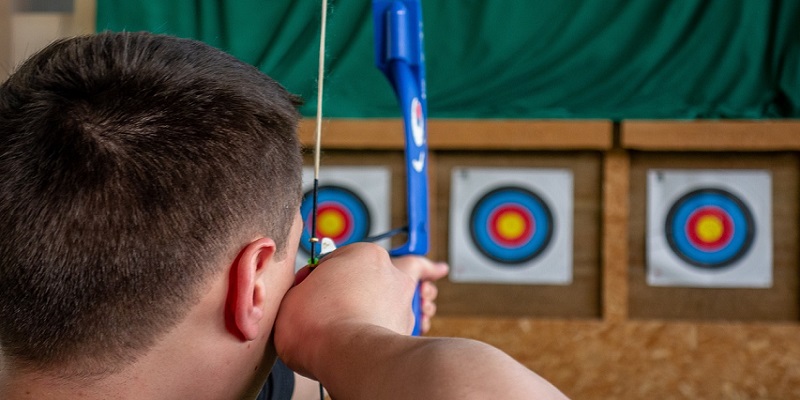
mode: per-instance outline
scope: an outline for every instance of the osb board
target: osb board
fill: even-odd
[[[629,237],[629,310],[631,318],[755,321],[797,321],[800,316],[800,295],[798,291],[798,203],[800,199],[797,188],[800,181],[798,157],[796,153],[712,153],[631,153],[630,226]],[[666,168],[763,169],[770,170],[772,174],[773,218],[773,287],[769,289],[723,289],[664,287],[651,287],[646,284],[645,254],[646,204],[646,173],[649,168]]]
[[[575,121],[555,120],[468,120],[458,119],[444,120],[430,119],[428,123],[428,143],[430,150],[453,150],[464,149],[493,150],[578,149],[606,150],[612,146],[611,122],[599,120],[579,120]],[[322,147],[327,148],[352,149],[403,149],[405,142],[402,119],[324,119],[322,125]],[[299,135],[304,144],[311,145],[315,139],[316,121],[312,119],[303,119],[300,124]]]
[[[554,153],[534,152],[438,152],[437,157],[436,179],[438,183],[435,200],[437,227],[434,236],[440,239],[440,243],[448,244],[449,234],[451,171],[455,167],[530,167],[570,169],[574,175],[574,218],[573,283],[565,286],[453,283],[446,280],[439,281],[438,314],[448,316],[518,316],[596,318],[601,315],[600,228],[600,215],[602,158],[600,153],[587,152]],[[446,258],[446,245],[431,253],[434,258]]]
[[[701,323],[650,321],[633,321],[614,323],[598,321],[436,317],[429,335],[466,337],[487,342],[499,348],[548,380],[572,399],[800,399],[800,327],[794,324],[724,323]]]
[[[621,126],[621,143],[624,148],[641,150],[706,151],[767,151],[800,150],[800,120],[707,120],[685,121],[637,121],[624,121]]]

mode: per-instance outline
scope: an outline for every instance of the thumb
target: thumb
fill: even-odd
[[[446,276],[449,270],[448,264],[444,262],[435,262],[425,257],[417,256],[405,256],[401,257],[393,258],[393,264],[399,269],[412,277],[416,281],[434,281]]]

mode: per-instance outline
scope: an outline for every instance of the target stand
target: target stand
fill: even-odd
[[[450,261],[453,267],[450,277],[453,282],[485,282],[519,284],[570,284],[572,277],[572,175],[568,170],[521,168],[517,169],[474,168],[454,168],[452,172]]]
[[[338,247],[363,240],[369,236],[388,231],[390,214],[390,193],[391,177],[387,167],[368,167],[330,166],[321,171],[318,196],[317,236],[331,238]],[[303,168],[303,187],[304,193],[300,210],[304,225],[296,261],[296,268],[304,266],[310,258],[310,228],[312,221],[313,195],[312,191],[313,179],[313,169]],[[389,244],[387,239],[376,242],[386,248]]]
[[[648,276],[648,284],[657,286],[724,287],[770,287],[772,283],[771,224],[771,177],[766,171],[704,171],[650,170],[648,174]]]

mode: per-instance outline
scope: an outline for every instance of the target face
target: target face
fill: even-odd
[[[572,279],[572,229],[573,179],[571,170],[530,168],[465,168],[454,168],[452,174],[450,220],[450,260],[453,267],[449,278],[455,282],[481,282],[523,284],[569,284]]]
[[[318,238],[329,237],[338,246],[360,241],[369,236],[385,232],[390,229],[390,220],[391,200],[390,196],[391,174],[389,168],[382,166],[327,166],[320,170],[319,181],[318,206],[316,225]],[[304,225],[296,260],[296,269],[308,264],[310,253],[310,232],[313,204],[312,193],[314,177],[313,169],[306,166],[303,170],[303,184],[304,196],[300,208],[300,212]],[[375,242],[387,249],[390,244],[389,239]]]
[[[534,259],[546,249],[552,236],[553,226],[553,217],[550,209],[539,196],[528,190],[517,187],[502,187],[489,192],[478,201],[473,210],[470,220],[470,233],[475,246],[487,257],[510,267]]]
[[[354,192],[339,186],[320,186],[318,194],[318,209],[316,221],[316,237],[327,237],[332,239],[336,245],[340,246],[360,241],[368,236],[370,229],[370,213],[365,203]],[[313,192],[309,191],[304,194],[301,206],[301,214],[305,226],[301,239],[301,247],[306,253],[310,253],[310,233],[313,220],[312,210],[313,206]]]
[[[737,197],[729,192],[720,189],[708,188],[691,191],[681,198],[672,206],[666,219],[665,227],[667,240],[674,252],[686,262],[701,268],[723,268],[740,259],[752,246],[755,233],[755,227],[752,214],[746,205]]]
[[[768,287],[772,285],[771,178],[769,171],[757,170],[650,170],[648,174],[647,283],[656,286],[714,287]]]

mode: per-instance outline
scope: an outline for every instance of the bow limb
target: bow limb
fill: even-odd
[[[373,12],[375,31],[375,43],[376,65],[384,74],[391,84],[397,96],[404,120],[405,142],[407,217],[408,223],[406,241],[398,247],[390,251],[391,256],[410,255],[426,255],[429,249],[428,160],[427,137],[427,105],[425,89],[425,65],[424,61],[421,7],[419,0],[373,0]],[[421,310],[419,286],[413,304],[416,320],[413,335],[419,335],[421,330]]]

